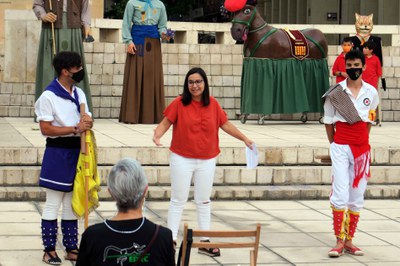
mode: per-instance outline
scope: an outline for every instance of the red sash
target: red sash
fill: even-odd
[[[369,140],[369,133],[367,123],[361,121],[355,123],[351,125],[349,123],[341,122],[336,122],[336,130],[334,136],[334,142],[338,144],[349,145],[353,155],[354,159],[354,170],[355,174],[354,181],[352,187],[354,188],[358,187],[359,182],[362,178],[366,177],[370,177],[370,162],[371,158]]]

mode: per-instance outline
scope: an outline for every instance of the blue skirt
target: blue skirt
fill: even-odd
[[[46,147],[45,153],[43,159],[39,182],[39,186],[59,191],[68,192],[73,190],[74,179],[76,174],[76,169],[80,151],[80,149],[63,148],[55,147]]]

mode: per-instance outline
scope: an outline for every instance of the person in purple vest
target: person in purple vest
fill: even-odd
[[[60,52],[53,58],[53,65],[58,76],[48,85],[35,104],[35,113],[40,126],[41,133],[46,137],[46,146],[38,185],[46,189],[46,200],[42,215],[42,237],[44,249],[43,262],[56,266],[62,263],[56,252],[58,225],[57,219],[59,210],[62,203],[61,228],[63,235],[63,244],[66,250],[65,260],[76,260],[78,253],[77,245],[78,241],[77,237],[78,231],[77,218],[73,212],[71,204],[73,186],[80,149],[80,133],[92,128],[93,122],[88,109],[86,96],[82,90],[74,85],[83,79],[85,73],[80,55],[75,52]],[[85,113],[81,118],[80,107],[81,103],[85,104]]]

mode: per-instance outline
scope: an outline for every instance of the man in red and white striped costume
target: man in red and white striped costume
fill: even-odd
[[[331,257],[340,257],[344,252],[360,256],[364,254],[362,250],[354,246],[352,242],[359,218],[359,214],[364,204],[364,194],[370,174],[370,165],[371,157],[369,141],[369,132],[375,118],[375,110],[379,102],[379,98],[376,89],[369,84],[362,81],[362,73],[365,68],[365,57],[360,51],[354,50],[349,52],[345,56],[347,79],[331,87],[323,97],[325,101],[324,106],[324,122],[330,146],[330,155],[332,162],[332,191],[330,197],[330,201],[333,212],[333,218],[334,232],[337,239],[336,246],[327,253]]]

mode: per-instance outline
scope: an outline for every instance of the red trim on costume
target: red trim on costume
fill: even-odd
[[[370,151],[369,138],[369,134],[368,127],[366,122],[361,121],[355,123],[351,125],[349,123],[339,122],[336,123],[336,129],[334,137],[334,142],[338,144],[349,145],[353,155],[354,159],[354,168],[355,176],[352,187],[356,188],[363,177],[370,177],[370,162],[371,158]]]
[[[333,221],[333,227],[335,236],[340,239],[343,239],[345,235],[344,228],[345,230],[345,210],[338,210],[332,207]]]

